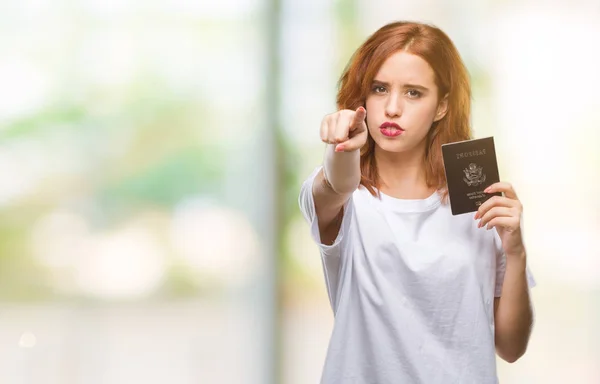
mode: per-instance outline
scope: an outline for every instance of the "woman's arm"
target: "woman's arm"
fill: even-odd
[[[501,358],[510,363],[514,362],[525,354],[533,325],[533,314],[526,274],[526,255],[524,251],[515,255],[506,255],[506,269],[502,289],[502,296],[495,299],[494,307],[495,325],[495,337],[496,351]]]
[[[317,175],[313,185],[313,194],[321,241],[324,244],[331,245],[338,235],[341,226],[344,204],[349,198],[352,193],[359,185],[361,177],[360,168],[360,149],[366,141],[367,135],[365,121],[366,111],[361,106],[357,111],[343,110],[327,116],[323,120],[321,127],[321,140],[327,144],[325,152],[323,168]]]
[[[522,238],[521,223],[523,207],[512,185],[505,182],[499,182],[488,187],[484,192],[489,193],[502,192],[505,196],[494,196],[485,201],[480,207],[474,218],[481,219],[478,225],[481,228],[485,227],[489,230],[495,227],[500,238],[506,259],[506,268],[502,288],[502,296],[495,299],[494,306],[496,350],[499,356],[508,362],[516,362],[526,351],[533,324],[533,313],[526,273],[526,253]]]

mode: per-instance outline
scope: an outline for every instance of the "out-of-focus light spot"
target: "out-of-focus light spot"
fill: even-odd
[[[67,211],[56,211],[45,216],[38,220],[32,229],[31,240],[34,257],[43,265],[49,268],[54,277],[54,288],[68,294],[80,294],[109,299],[132,298],[148,295],[159,286],[166,271],[166,257],[155,236],[144,227],[144,221],[137,222],[115,232],[96,234],[92,233],[83,217]]]
[[[240,213],[224,207],[212,206],[204,203],[200,200],[194,200],[183,203],[176,209],[173,220],[171,236],[174,246],[188,266],[194,270],[199,276],[210,275],[230,284],[239,283],[257,267],[259,242],[255,231],[247,219]]]
[[[0,120],[14,118],[32,112],[43,106],[48,97],[49,85],[48,80],[41,70],[34,66],[27,60],[14,55],[11,59],[0,60],[0,94]]]
[[[117,299],[122,298],[134,298],[148,295],[160,284],[165,272],[165,256],[153,236],[142,228],[132,227],[110,234],[97,235],[90,238],[85,246],[85,250],[78,260],[75,279],[80,291],[96,297]]]
[[[19,346],[22,348],[31,348],[35,347],[37,343],[37,339],[35,335],[33,333],[29,332],[24,332],[21,336],[19,340]]]
[[[116,86],[129,84],[135,75],[138,68],[137,55],[136,57],[137,47],[133,38],[127,31],[116,30],[110,33],[95,34],[88,38],[90,42],[84,46],[79,57],[80,63],[79,67],[82,72],[82,77],[94,85],[107,86]]]

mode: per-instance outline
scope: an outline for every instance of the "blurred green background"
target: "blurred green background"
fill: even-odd
[[[534,1],[485,1],[247,0],[198,1],[0,0],[0,383],[318,383],[333,320],[326,294],[319,255],[296,205],[300,184],[321,161],[323,149],[317,130],[324,115],[334,111],[337,80],[354,50],[366,37],[388,21],[407,19],[433,23],[448,33],[463,56],[473,80],[473,124],[476,137],[495,135],[501,178],[513,182],[525,207],[525,229],[530,265],[539,285],[533,291],[537,320],[528,354],[512,366],[498,361],[501,383],[600,383],[600,245],[600,167],[598,119],[600,71],[600,7],[595,0],[544,4]]]

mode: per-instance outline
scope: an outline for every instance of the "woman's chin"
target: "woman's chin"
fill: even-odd
[[[404,153],[415,150],[419,145],[412,142],[413,141],[399,140],[390,140],[386,138],[380,139],[379,138],[374,141],[379,150],[390,153]]]
[[[381,150],[387,152],[394,153],[398,153],[405,152],[407,149],[405,144],[403,143],[396,142],[392,142],[389,140],[376,140],[375,142],[377,147]]]

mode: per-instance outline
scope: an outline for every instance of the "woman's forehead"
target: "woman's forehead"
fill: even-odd
[[[430,65],[421,57],[404,51],[400,51],[393,54],[385,60],[376,75],[374,80],[385,81],[383,82],[393,83],[416,84],[425,86],[435,84],[435,75]]]

